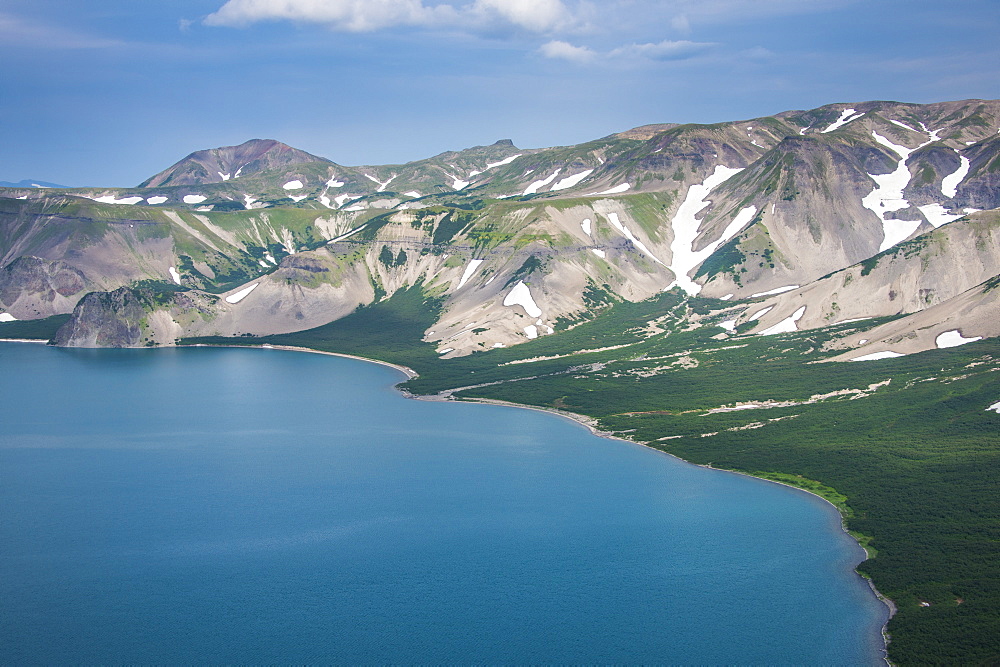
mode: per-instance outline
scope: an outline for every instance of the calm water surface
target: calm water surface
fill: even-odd
[[[268,663],[636,663],[877,664],[886,610],[852,569],[860,550],[840,529],[836,510],[810,495],[744,477],[706,470],[631,444],[594,437],[574,422],[531,410],[406,400],[390,387],[402,377],[392,369],[358,361],[275,350],[66,350],[4,342],[0,354],[0,663],[238,662]]]

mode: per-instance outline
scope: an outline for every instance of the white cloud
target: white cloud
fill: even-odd
[[[565,60],[578,63],[586,63],[601,59],[621,61],[664,60],[679,60],[689,58],[714,46],[712,43],[685,41],[664,41],[656,43],[631,44],[619,47],[606,52],[599,52],[587,47],[573,45],[567,42],[555,40],[544,44],[539,50],[545,57]]]
[[[285,20],[323,24],[335,29],[353,32],[371,31],[395,25],[412,25],[431,22],[436,9],[424,7],[421,0],[228,0],[220,9],[205,19],[206,25],[243,27],[256,22]]]
[[[262,21],[290,21],[322,24],[332,29],[351,32],[367,32],[395,26],[454,27],[470,29],[491,29],[497,26],[511,26],[533,32],[544,33],[572,26],[575,18],[562,0],[478,0],[457,6],[448,2],[426,7],[422,0],[229,0],[217,11],[205,18],[205,25],[243,27]]]
[[[609,57],[622,57],[636,59],[665,60],[676,60],[688,58],[711,47],[713,43],[695,42],[685,40],[673,41],[668,40],[656,43],[631,44],[616,48],[609,52]]]
[[[540,52],[546,57],[554,59],[564,59],[572,62],[583,63],[589,62],[595,59],[598,54],[589,48],[576,46],[563,41],[554,40],[545,44],[540,48]]]
[[[476,0],[471,11],[487,16],[491,14],[501,18],[516,26],[535,32],[547,32],[567,26],[573,21],[568,8],[559,0]]]

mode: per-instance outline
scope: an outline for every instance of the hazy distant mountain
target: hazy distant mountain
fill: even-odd
[[[15,183],[15,182],[0,181],[0,187],[11,188],[67,188],[72,187],[39,180],[26,179]]]

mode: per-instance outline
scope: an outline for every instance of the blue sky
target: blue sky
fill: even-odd
[[[574,144],[647,123],[734,120],[833,103],[883,99],[918,102],[1000,97],[1000,2],[993,0],[608,0],[144,0],[0,0],[0,180],[39,179],[73,185],[132,186],[195,150],[239,143],[251,138],[273,138],[346,165],[400,163],[509,137],[521,148]]]

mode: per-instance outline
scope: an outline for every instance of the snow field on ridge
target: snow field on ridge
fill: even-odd
[[[690,295],[697,295],[701,289],[687,274],[726,241],[734,235],[756,215],[757,209],[753,205],[742,209],[728,226],[719,239],[697,252],[692,250],[702,221],[696,217],[710,203],[707,198],[712,190],[742,170],[741,168],[733,168],[717,165],[713,173],[700,184],[691,184],[682,203],[671,221],[674,236],[671,246],[671,264],[667,267],[674,273],[675,279],[666,289],[676,285]]]

